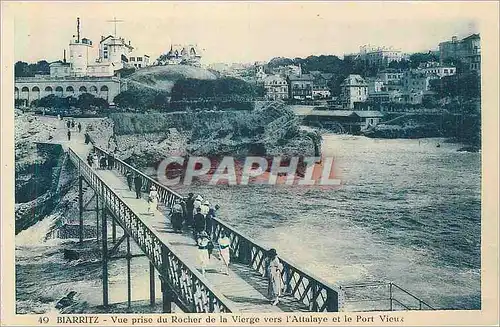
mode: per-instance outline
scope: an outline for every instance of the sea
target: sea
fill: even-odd
[[[458,152],[463,145],[435,138],[425,139],[374,139],[358,136],[323,134],[322,155],[333,157],[337,176],[342,182],[340,187],[326,189],[322,188],[279,185],[207,185],[175,186],[176,190],[184,194],[194,192],[221,206],[219,217],[265,246],[276,248],[278,255],[289,258],[328,282],[346,286],[363,283],[393,282],[437,309],[481,309],[481,153]],[[133,297],[147,299],[148,263],[142,258],[132,261]],[[126,276],[123,272],[124,264],[113,263],[110,269],[110,280],[116,286],[110,287],[110,300],[126,300],[126,288]],[[100,304],[98,268],[92,266],[95,278],[89,275],[87,289],[84,281],[79,290],[88,303]],[[28,261],[35,246],[41,246],[36,242],[24,242],[25,238],[38,239],[29,233],[36,225],[16,236],[16,256]],[[22,308],[29,313],[36,304],[27,303],[25,293]],[[18,274],[23,274],[22,266],[18,264]]]

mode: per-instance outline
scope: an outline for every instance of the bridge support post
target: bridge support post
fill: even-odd
[[[107,235],[107,213],[105,207],[102,210],[102,264],[103,272],[102,276],[103,288],[103,306],[106,307],[108,306],[108,262],[107,264],[108,258]]]
[[[127,233],[127,238],[126,236],[127,242],[127,287],[128,293],[127,291],[128,306],[129,311],[131,307],[131,257],[132,259],[130,248],[130,237]]]
[[[114,245],[116,242],[116,222],[114,217],[112,217],[112,241]]]
[[[79,188],[78,192],[79,204],[79,245],[82,246],[83,244],[83,195],[83,177],[79,175],[79,184],[78,188]]]
[[[162,246],[162,252],[161,250],[162,260],[162,268],[161,277],[162,285],[161,283],[162,291],[162,307],[163,305],[162,312],[165,313],[172,313],[173,292],[168,282],[169,266],[168,249],[164,246]]]
[[[327,312],[339,312],[339,294],[336,292],[332,290],[328,289],[327,292],[327,297],[326,302],[327,300],[327,304],[326,308]]]
[[[97,243],[99,243],[99,238],[100,240],[99,233],[99,201],[99,197],[96,192],[96,227]]]
[[[150,305],[153,306],[155,305],[155,269],[154,265],[150,260],[149,264],[150,270]]]
[[[163,308],[162,312],[165,313],[172,313],[173,292],[168,284],[165,280],[162,280],[162,304]]]

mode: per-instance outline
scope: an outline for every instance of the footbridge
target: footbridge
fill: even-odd
[[[100,224],[103,278],[103,306],[109,306],[108,260],[111,253],[124,242],[127,246],[128,296],[129,304],[131,300],[130,271],[130,241],[135,242],[150,261],[150,303],[154,304],[156,275],[161,282],[163,312],[172,312],[172,302],[184,312],[262,312],[285,311],[339,311],[343,309],[343,293],[341,288],[330,284],[284,257],[280,257],[283,264],[282,280],[284,295],[277,306],[272,306],[265,294],[267,287],[266,277],[262,277],[265,269],[265,255],[268,249],[218,218],[213,221],[214,239],[218,239],[222,231],[229,232],[232,247],[230,271],[229,275],[219,273],[214,269],[209,269],[204,277],[198,270],[196,264],[197,248],[190,232],[179,234],[174,233],[166,216],[177,198],[181,198],[181,195],[166,187],[119,159],[115,159],[113,169],[93,169],[87,163],[85,158],[93,148],[100,155],[107,155],[105,150],[91,144],[85,145],[83,141],[74,139],[63,146],[68,152],[70,162],[74,165],[79,176],[80,242],[83,242],[83,213],[86,205],[83,200],[83,189],[84,183],[93,190],[97,206],[96,210]],[[147,213],[147,199],[135,199],[135,192],[129,191],[124,174],[129,171],[139,175],[143,182],[144,193],[154,184],[158,190],[161,210],[153,214]],[[116,240],[116,227],[123,229],[123,238]],[[108,225],[112,224],[112,241],[109,240]],[[219,261],[212,256],[212,261]],[[111,249],[110,242],[114,243]]]
[[[197,249],[190,230],[175,234],[167,216],[175,200],[183,196],[161,184],[122,160],[115,158],[112,169],[94,169],[87,164],[86,157],[93,150],[99,155],[108,155],[105,150],[93,144],[85,144],[82,133],[74,133],[68,141],[64,127],[49,142],[62,145],[78,175],[79,201],[79,242],[84,243],[84,213],[91,202],[95,203],[97,226],[97,237],[102,260],[102,303],[104,308],[110,307],[109,298],[108,261],[120,246],[126,247],[127,278],[127,289],[128,307],[132,302],[131,260],[136,256],[131,254],[131,242],[135,242],[149,261],[149,286],[150,304],[156,306],[155,284],[159,281],[161,285],[162,311],[168,313],[179,308],[184,312],[253,312],[334,312],[354,309],[345,298],[345,288],[327,282],[285,257],[279,256],[284,268],[281,275],[283,293],[278,306],[273,306],[266,297],[267,281],[264,277],[267,248],[219,218],[213,218],[213,238],[217,240],[223,231],[228,232],[231,242],[231,262],[229,275],[222,274],[212,267],[220,267],[220,261],[213,256],[205,276],[197,269]],[[129,190],[125,176],[128,171],[141,177],[144,194],[153,184],[158,189],[160,210],[149,213],[145,194],[137,200],[134,192]],[[393,288],[392,284],[386,299],[391,310],[396,308]],[[91,201],[84,201],[84,188],[93,193]],[[424,302],[418,302],[416,309],[431,309]],[[123,230],[123,236],[117,239],[117,227]],[[353,288],[348,288],[348,293],[353,292]],[[367,302],[365,296],[360,301]]]

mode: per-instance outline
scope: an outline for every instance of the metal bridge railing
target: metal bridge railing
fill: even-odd
[[[168,242],[162,241],[157,233],[139,218],[134,212],[96,173],[89,165],[70,148],[69,153],[69,158],[78,169],[80,174],[95,191],[102,200],[103,204],[118,220],[120,224],[148,257],[163,278],[169,285],[176,296],[189,312],[232,312],[237,311],[224,296],[211,287],[203,276],[194,268],[183,262],[177,254],[169,246]],[[178,194],[172,194],[169,190],[161,189],[162,200],[168,203]],[[115,161],[117,167],[127,165],[120,161]]]
[[[332,312],[343,311],[344,298],[342,287],[334,286],[323,280],[294,263],[288,259],[280,255],[280,259],[284,267],[282,274],[282,278],[285,294],[289,295],[300,301],[312,311],[322,312],[325,311]],[[212,224],[214,235],[218,239],[223,230],[228,231],[231,240],[232,256],[239,262],[248,265],[258,272],[265,273],[265,264],[266,254],[269,249],[258,244],[257,242],[246,236],[235,228],[215,217]],[[130,165],[116,158],[114,159],[114,169],[123,174],[129,171],[140,176],[142,180],[142,185],[143,191],[148,191],[151,185],[154,185],[158,191],[159,201],[169,208],[173,205],[175,198],[184,198],[179,194],[149,177]],[[108,153],[99,147],[94,145],[94,148],[99,156],[104,155],[108,155]]]
[[[390,282],[376,282],[372,283],[360,284],[344,286],[346,300],[345,301],[349,311],[389,311],[412,310],[435,310],[435,308],[394,283]]]

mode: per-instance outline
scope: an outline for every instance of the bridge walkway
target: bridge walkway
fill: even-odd
[[[278,312],[285,311],[292,312],[309,311],[307,307],[292,296],[283,296],[277,306],[273,306],[266,297],[267,289],[267,280],[250,266],[239,263],[231,263],[229,275],[218,272],[223,263],[213,254],[206,270],[205,279],[217,290],[221,293],[241,312]],[[133,210],[142,221],[157,231],[163,241],[169,244],[178,253],[182,254],[182,260],[191,266],[198,268],[196,243],[190,231],[185,231],[181,234],[174,233],[168,217],[169,208],[161,207],[153,213],[148,213],[147,194],[143,193],[141,199],[136,199],[135,192],[129,190],[125,177],[115,170],[105,170],[97,169],[96,172],[99,177],[120,196],[123,201]],[[61,144],[65,152],[70,148],[84,160],[92,149],[92,145],[84,144],[84,134],[72,130],[71,141],[67,140],[67,130],[65,126],[52,133],[53,138],[48,143]]]

